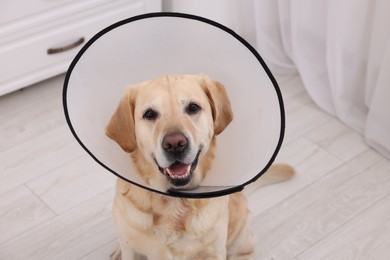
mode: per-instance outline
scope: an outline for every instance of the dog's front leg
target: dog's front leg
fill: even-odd
[[[125,241],[121,240],[120,244],[118,246],[113,252],[110,257],[110,260],[146,260],[148,259],[144,256],[135,252],[129,244]]]

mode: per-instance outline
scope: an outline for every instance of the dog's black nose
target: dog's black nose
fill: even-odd
[[[165,136],[162,142],[162,146],[165,151],[169,153],[180,153],[184,151],[187,147],[188,145],[188,141],[184,134],[179,132],[175,132],[169,134]]]

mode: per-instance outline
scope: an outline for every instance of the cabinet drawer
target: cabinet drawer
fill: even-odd
[[[4,94],[24,86],[58,74],[66,71],[72,60],[85,42],[102,29],[113,23],[126,18],[145,12],[145,6],[142,1],[115,1],[112,5],[101,6],[94,11],[90,11],[84,15],[77,14],[79,18],[63,24],[54,28],[40,32],[6,44],[0,45],[0,95]],[[48,49],[55,49],[70,45],[84,38],[84,43],[65,51],[53,54],[48,53]]]

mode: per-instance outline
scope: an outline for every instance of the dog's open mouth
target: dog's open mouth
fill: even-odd
[[[174,163],[169,167],[164,169],[164,173],[172,184],[176,186],[184,186],[188,184],[192,179],[192,172],[191,167],[192,169],[192,164],[185,164],[177,161]]]
[[[190,164],[186,164],[179,161],[176,161],[168,167],[167,168],[163,168],[159,166],[156,160],[155,160],[158,167],[161,173],[162,173],[167,177],[168,181],[176,187],[181,188],[185,186],[190,183],[193,177],[193,173],[197,166],[198,162],[198,160],[201,150],[199,150],[194,161]]]

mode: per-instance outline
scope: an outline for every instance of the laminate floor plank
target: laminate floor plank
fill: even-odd
[[[79,260],[109,260],[109,257],[113,251],[117,248],[119,244],[118,239],[115,239],[104,245],[81,257]]]
[[[390,191],[390,162],[371,150],[365,152],[348,163],[336,169],[286,200],[255,217],[254,228],[259,238],[263,238],[259,243],[257,259],[290,259],[297,256],[307,248],[312,246],[359,215],[387,195]]]
[[[19,111],[23,111],[27,108],[31,107],[31,105],[38,104],[41,99],[47,97],[51,97],[58,98],[58,96],[61,96],[62,88],[65,75],[59,75],[59,76],[51,78],[45,81],[39,82],[21,90],[16,91],[10,93],[6,95],[0,96],[0,118],[4,119],[6,115],[8,118],[8,113],[14,113]]]
[[[60,126],[65,125],[65,120],[63,114],[62,104],[61,85],[64,77],[57,77],[50,81],[46,81],[39,86],[33,86],[25,90],[10,94],[0,98],[0,134],[0,152],[4,151],[14,146],[46,133],[51,130]]]
[[[21,259],[38,260],[49,259],[64,260],[77,259],[97,248],[105,245],[116,238],[116,234],[114,230],[111,216],[111,212],[113,195],[113,189],[111,189],[62,214],[4,243],[0,244],[0,259]]]
[[[316,129],[334,117],[326,114],[322,111],[311,101],[307,93],[300,93],[288,102],[287,102],[285,106],[286,116],[286,130],[284,143],[286,144],[295,140]]]
[[[320,259],[325,260],[341,259],[346,260],[365,259],[370,260],[388,260],[390,257],[390,206],[390,196],[388,195],[361,214],[339,229],[325,238],[303,253],[297,258],[300,260]]]
[[[31,181],[30,181],[25,184],[29,187],[57,214],[61,213],[101,193],[109,188],[113,188],[115,183],[115,176],[107,171],[86,155],[68,163],[62,167],[56,169]]]
[[[277,159],[277,162],[290,164],[295,168],[296,172],[295,176],[289,181],[275,185],[257,188],[261,183],[261,179],[245,189],[244,191],[251,198],[248,202],[253,214],[257,215],[280,202],[288,198],[310,184],[338,167],[342,164],[342,161],[324,150],[315,144],[303,138],[298,138],[298,139],[284,146],[281,150],[280,154]]]
[[[4,242],[18,235],[23,233],[40,224],[56,216],[35,194],[24,185],[21,185],[4,193],[0,194],[0,243]]]
[[[323,124],[322,126],[310,132],[306,136],[306,138],[346,162],[353,158],[364,151],[368,149],[368,145],[364,142],[364,138],[359,134],[355,132],[350,128],[338,120],[336,119],[332,119]]]
[[[44,134],[29,140],[21,144],[15,146],[5,151],[0,153],[0,193],[4,192],[58,168],[86,154],[86,153],[71,136],[70,132],[65,126],[51,130]]]

